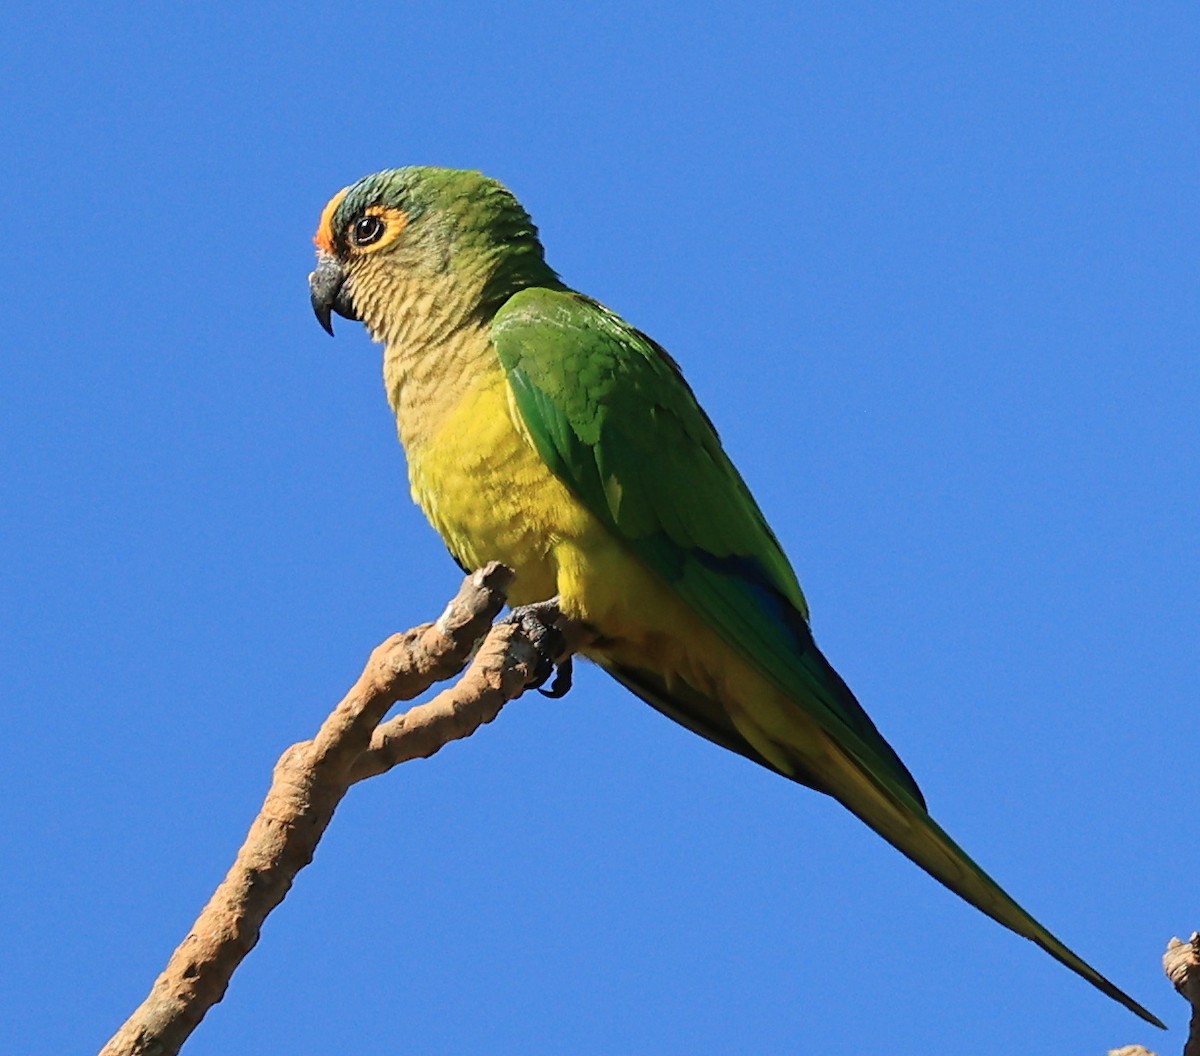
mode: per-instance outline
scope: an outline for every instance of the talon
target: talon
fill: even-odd
[[[539,689],[556,673],[555,660],[566,651],[566,638],[554,623],[559,615],[556,600],[517,607],[504,620],[518,625],[534,647],[538,661],[529,687]],[[560,677],[556,677],[548,695],[560,695],[566,691],[556,692],[560,684]],[[570,677],[568,672],[566,678],[569,689]],[[569,659],[563,663],[569,666]]]
[[[548,689],[537,687],[540,694],[551,699],[561,699],[569,692],[573,684],[573,676],[572,657],[568,656],[565,660],[558,664],[555,670],[554,680]]]
[[[553,663],[544,657],[539,650],[538,657],[538,665],[534,672],[533,680],[528,683],[527,688],[531,688],[543,692],[541,688],[551,677],[554,673],[555,669]]]

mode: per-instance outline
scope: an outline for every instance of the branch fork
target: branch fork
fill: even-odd
[[[211,1007],[221,1000],[236,968],[255,945],[266,917],[283,900],[300,870],[309,863],[340,801],[354,783],[382,774],[408,760],[431,756],[448,742],[468,736],[529,688],[543,684],[555,667],[569,672],[568,638],[576,649],[587,640],[584,629],[566,626],[555,601],[516,610],[514,616],[496,623],[514,574],[507,567],[494,562],[469,575],[438,620],[392,636],[373,650],[360,677],[311,739],[291,746],[279,757],[265,801],[230,869],[144,1001],[101,1051],[101,1056],[174,1056]],[[464,671],[459,680],[428,701],[384,722],[389,709]]]

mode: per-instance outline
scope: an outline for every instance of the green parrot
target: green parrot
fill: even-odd
[[[677,366],[664,349],[601,304],[567,287],[548,265],[534,223],[509,190],[478,172],[407,166],[368,176],[337,194],[325,207],[315,239],[319,258],[309,286],[316,317],[331,334],[331,312],[362,323],[384,347],[384,383],[408,462],[412,494],[461,566],[469,570],[498,559],[516,572],[509,600],[518,607],[556,597],[564,614],[593,635],[583,653],[651,706],[692,731],[798,783],[832,796],[933,877],[1006,927],[1030,939],[1109,996],[1157,1027],[1164,1024],[1059,941],[1004,892],[931,818],[915,780],[813,641],[806,600],[782,548]]]

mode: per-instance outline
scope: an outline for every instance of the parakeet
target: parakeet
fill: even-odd
[[[832,796],[944,885],[1013,931],[1028,938],[1108,995],[1156,1026],[1161,1022],[1061,943],[1006,894],[931,818],[916,782],[812,639],[807,603],[787,557],[675,362],[663,348],[607,308],[564,284],[548,264],[531,217],[503,185],[477,172],[413,166],[372,174],[336,194],[321,214],[309,291],[318,320],[332,334],[331,313],[362,322],[384,350],[384,385],[407,456],[412,494],[461,566],[468,570],[498,559],[516,572],[509,600],[518,606],[557,597],[564,614],[593,634],[584,654],[635,694],[682,726],[787,778]]]

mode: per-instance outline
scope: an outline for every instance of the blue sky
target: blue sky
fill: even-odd
[[[936,817],[1038,917],[1176,1028],[1167,1040],[941,888],[835,805],[688,735],[589,669],[566,700],[523,699],[471,740],[352,790],[319,850],[187,1053],[370,1053],[1097,1052],[1136,1040],[1178,1052],[1187,1013],[1157,967],[1167,938],[1197,929],[1195,811],[1198,421],[1197,14],[1192,4],[633,5],[615,1],[598,12],[562,5],[10,5],[3,19],[0,185],[9,221],[5,378],[0,390],[0,662],[7,706],[0,712],[4,1048],[31,1056],[94,1051],[139,1001],[233,857],[283,747],[311,733],[383,636],[435,615],[460,577],[414,506],[379,380],[379,350],[352,324],[330,342],[311,317],[305,284],[317,215],[332,192],[371,170],[414,162],[480,168],[505,181],[531,210],[562,276],[650,332],[679,359],[801,573],[819,641],[920,780]]]

